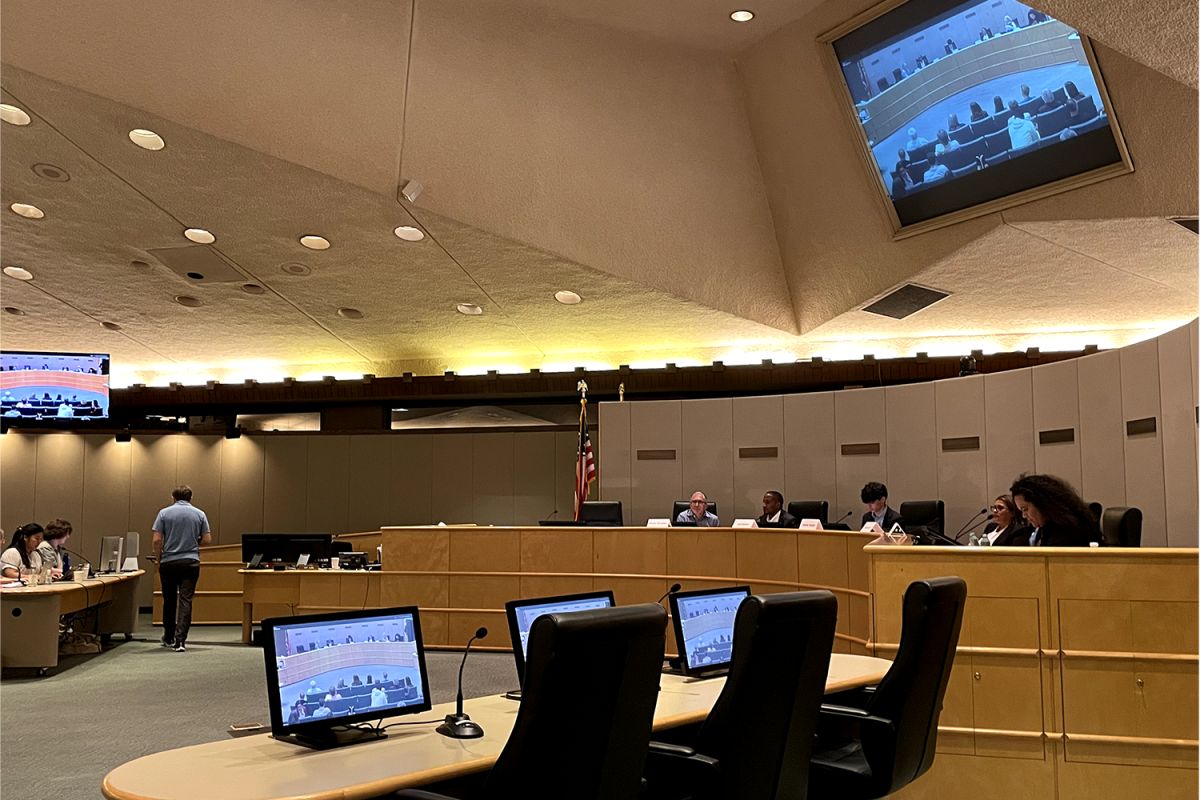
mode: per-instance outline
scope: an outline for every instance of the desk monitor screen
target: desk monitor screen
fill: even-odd
[[[0,352],[0,411],[9,425],[93,427],[109,419],[109,377],[110,359],[108,354],[90,354],[14,351]]]
[[[268,533],[247,533],[242,536],[242,561],[247,564],[257,555],[263,555],[263,561],[276,561],[293,564],[298,562],[301,555],[308,554],[310,562],[329,559],[332,553],[332,534]]]
[[[698,676],[728,669],[731,660],[735,617],[740,603],[751,593],[748,586],[683,592],[670,595],[671,610],[678,652],[682,655],[681,667],[686,675]]]
[[[102,573],[114,573],[119,572],[123,564],[123,554],[125,539],[119,536],[104,536],[101,540],[101,548],[100,557],[97,563],[96,571]]]
[[[541,615],[613,607],[615,603],[613,592],[609,590],[587,593],[510,601],[505,606],[516,663],[518,678],[523,682],[525,663],[525,656],[530,628],[534,620]]]
[[[418,609],[414,606],[316,615],[273,618],[262,622],[267,682],[273,735],[310,746],[319,746],[322,741],[334,738],[332,729],[365,721],[430,710],[431,704]]]

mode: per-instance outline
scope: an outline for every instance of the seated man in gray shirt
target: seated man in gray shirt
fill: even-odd
[[[675,522],[693,523],[699,527],[720,527],[720,522],[716,515],[707,511],[708,502],[704,493],[698,491],[691,496],[689,508],[678,515]]]

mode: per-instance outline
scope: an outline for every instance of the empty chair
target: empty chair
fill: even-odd
[[[1099,526],[1100,521],[1101,521],[1103,510],[1102,504],[1097,502],[1091,502],[1086,505]]]
[[[877,85],[880,91],[884,91],[889,88],[889,83],[885,77],[881,77],[877,79]]]
[[[966,152],[964,147],[947,152],[943,156],[939,158],[940,163],[944,164],[951,170],[956,172],[961,169],[968,166],[974,165],[974,156]]]
[[[585,501],[581,508],[581,520],[599,526],[614,526],[619,527],[623,525],[623,514],[621,501]]]
[[[988,155],[994,155],[1008,151],[1011,147],[1011,140],[1007,128],[984,137],[987,145]]]
[[[957,178],[978,171],[977,165],[972,163],[959,169],[952,170],[953,177]]]
[[[899,514],[904,519],[903,527],[910,533],[921,535],[922,531],[913,529],[923,528],[927,532],[942,535],[945,530],[945,503],[940,500],[927,500],[923,501],[911,501],[900,503]]]
[[[959,638],[967,593],[966,582],[957,577],[944,577],[910,583],[903,600],[903,620],[899,648],[892,666],[875,691],[861,693],[862,703],[857,707],[846,705],[823,705],[817,742],[810,767],[808,797],[865,800],[884,797],[911,783],[930,769],[934,761],[939,717]]]
[[[1079,113],[1079,121],[1077,124],[1093,119],[1098,115],[1094,97],[1089,95],[1077,101],[1077,105]]]
[[[900,82],[904,77],[902,72],[899,68],[895,68],[892,72],[894,79],[896,83]]]
[[[1091,119],[1088,121],[1072,127],[1075,132],[1080,135],[1108,126],[1108,119],[1107,115],[1101,115]]]
[[[1057,136],[1069,123],[1069,110],[1064,105],[1053,110],[1039,115],[1034,118],[1034,122],[1038,129],[1040,137],[1045,138]]]
[[[969,123],[969,128],[973,138],[981,137],[994,132],[997,130],[997,122],[994,117],[988,116],[981,120]]]
[[[1135,507],[1111,507],[1104,509],[1100,522],[1103,542],[1106,546],[1125,547],[1140,547],[1143,516],[1141,510]]]
[[[735,618],[731,669],[721,694],[689,746],[651,744],[647,767],[648,791],[651,798],[690,796],[718,799],[772,800],[803,795],[830,660],[837,615],[837,601],[827,590],[749,597],[740,604]]]
[[[1012,111],[1007,108],[1000,112],[996,112],[993,117],[996,122],[996,129],[997,131],[1006,127],[1008,119],[1012,116]]]
[[[477,796],[484,798],[513,798],[593,800],[636,800],[639,795],[661,675],[666,617],[664,609],[656,603],[540,616],[533,622],[528,641],[523,696],[511,734]],[[444,796],[417,790],[401,790],[394,797],[427,800]]]
[[[789,503],[787,509],[789,514],[802,521],[806,519],[819,519],[824,527],[828,522],[828,509],[829,505],[827,501],[794,501]]]
[[[924,174],[929,166],[928,161],[923,160],[910,163],[906,168],[914,185],[922,183],[924,179]]]
[[[1053,90],[1053,95],[1056,102],[1060,104],[1066,103],[1067,95],[1064,87],[1060,87]]]
[[[679,514],[686,510],[690,507],[689,501],[684,500],[674,501],[672,516],[671,518],[673,522],[677,519]],[[719,516],[717,509],[717,503],[708,500],[706,511],[710,513]]]
[[[986,160],[987,165],[990,166],[1004,162],[1009,160],[1009,154],[1005,152],[993,156],[989,156]]]

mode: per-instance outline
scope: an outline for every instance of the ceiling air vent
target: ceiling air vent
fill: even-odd
[[[1195,217],[1174,217],[1170,220],[1196,234],[1200,232],[1200,221]]]
[[[950,295],[946,293],[911,284],[907,284],[902,287],[878,300],[863,309],[864,311],[896,319],[903,319]]]
[[[169,269],[192,282],[204,283],[245,282],[245,276],[240,272],[214,248],[206,245],[155,249],[146,251]]]

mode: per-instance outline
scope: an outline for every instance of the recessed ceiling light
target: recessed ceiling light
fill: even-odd
[[[165,142],[159,135],[152,131],[144,129],[135,129],[130,131],[128,135],[131,141],[138,146],[146,150],[157,151],[165,148]]]
[[[357,309],[347,307],[338,309],[337,314],[344,318],[352,320],[359,320],[363,318],[363,312]]]
[[[175,302],[183,306],[192,308],[201,306],[202,302],[198,299],[190,296],[181,295],[174,297]]]
[[[32,167],[33,172],[39,176],[45,179],[56,182],[66,182],[70,180],[69,174],[63,169],[54,165],[49,164],[39,163]]]
[[[33,277],[31,273],[23,268],[13,266],[3,268],[4,274],[22,280],[32,280]]]
[[[570,305],[576,305],[582,302],[581,296],[574,292],[568,291],[558,291],[554,296],[557,301],[563,304]]]
[[[102,327],[109,330],[113,331],[117,331],[121,329],[119,325],[115,323],[106,321],[101,323]]]
[[[27,313],[16,307],[7,306],[3,308],[4,312],[11,315],[23,316]]]
[[[291,262],[281,265],[281,270],[288,274],[298,276],[306,276],[311,274],[311,269],[306,265],[296,262]]]
[[[425,235],[423,231],[415,227],[409,226],[399,226],[394,231],[395,235],[403,240],[413,242],[421,241]]]
[[[308,249],[317,250],[327,250],[330,246],[330,242],[322,236],[307,235],[300,238],[300,243]]]
[[[244,292],[251,294],[259,295],[264,293],[265,289],[260,285],[252,283],[246,283],[241,287]]]
[[[732,20],[739,22],[746,22],[752,20],[754,16],[753,12],[746,10],[740,10],[734,12],[730,15]]]
[[[459,303],[456,307],[459,312],[466,315],[480,315],[483,313],[483,309],[479,305],[468,303]]]
[[[209,244],[215,242],[215,236],[207,230],[196,228],[190,228],[185,230],[184,234],[186,238],[194,242],[202,244]]]
[[[31,121],[30,116],[23,110],[15,106],[7,104],[0,104],[0,120],[15,125],[21,126],[28,125]]]
[[[34,219],[40,219],[44,217],[44,212],[37,207],[30,204],[20,203],[13,203],[10,207],[13,212],[23,217]]]

